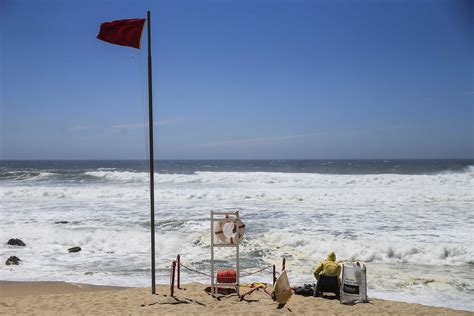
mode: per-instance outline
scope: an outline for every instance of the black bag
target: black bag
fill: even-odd
[[[315,288],[314,284],[304,284],[304,286],[296,288],[294,291],[294,294],[298,295],[307,296],[314,296]]]

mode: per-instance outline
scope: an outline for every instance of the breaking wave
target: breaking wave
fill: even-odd
[[[159,282],[167,283],[169,263],[179,252],[189,266],[207,271],[209,267],[209,211],[214,210],[239,210],[247,230],[241,246],[242,269],[250,270],[270,264],[280,265],[282,256],[286,258],[291,283],[297,284],[313,282],[311,268],[331,250],[335,251],[339,260],[359,260],[368,263],[369,296],[393,299],[393,295],[402,300],[472,310],[474,247],[471,236],[474,225],[472,214],[474,166],[470,165],[460,172],[445,171],[434,174],[335,174],[268,172],[218,172],[200,171],[187,174],[156,174],[157,268]],[[0,169],[0,194],[2,218],[0,225],[0,239],[20,238],[28,245],[20,250],[1,243],[0,252],[9,255],[19,255],[23,264],[14,268],[0,265],[0,280],[61,280],[99,284],[147,286],[149,271],[149,226],[148,173],[114,168],[98,168],[91,170],[12,171]],[[206,278],[183,271],[185,281],[209,282]],[[232,253],[224,249],[220,254],[222,262],[230,264]],[[64,250],[73,246],[81,246],[83,250],[73,256]],[[267,272],[243,281],[270,280]],[[58,221],[68,221],[67,225],[54,223]]]

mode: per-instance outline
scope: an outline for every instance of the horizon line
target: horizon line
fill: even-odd
[[[382,161],[397,160],[474,160],[474,156],[470,158],[246,158],[242,159],[234,158],[166,158],[154,159],[154,161],[224,161],[271,161],[269,160],[278,161],[304,161],[333,160],[337,161],[354,160],[364,161],[365,160],[378,160]],[[101,158],[97,159],[89,158],[62,158],[46,159],[42,158],[34,159],[36,158],[28,159],[6,159],[0,158],[0,161],[149,161],[149,159],[123,158]]]

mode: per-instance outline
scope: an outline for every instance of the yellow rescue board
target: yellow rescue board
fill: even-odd
[[[273,296],[274,300],[280,304],[284,304],[291,298],[292,294],[292,293],[287,275],[286,271],[283,271],[277,279],[274,285],[272,296]]]

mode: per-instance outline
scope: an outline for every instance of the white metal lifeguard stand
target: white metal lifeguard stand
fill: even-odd
[[[239,282],[240,274],[239,242],[245,231],[245,225],[240,220],[239,211],[231,212],[219,212],[211,211],[211,292],[213,296],[218,293],[217,289],[219,285],[235,287],[236,293],[239,295],[240,280]],[[236,263],[235,268],[236,274],[234,282],[224,282],[226,283],[219,282],[219,278],[215,275],[214,257],[215,247],[235,247],[235,261]]]

